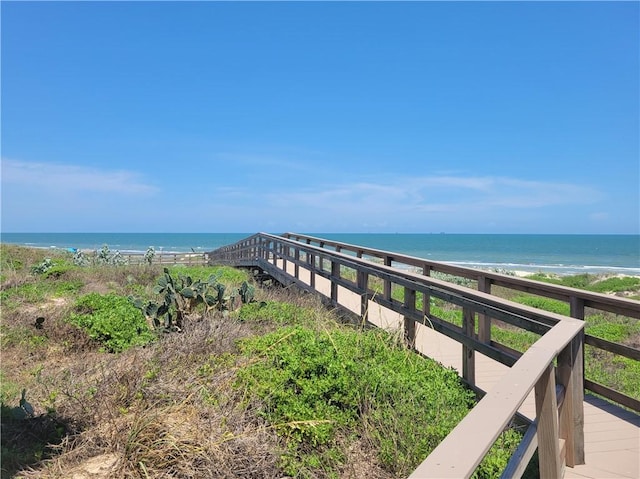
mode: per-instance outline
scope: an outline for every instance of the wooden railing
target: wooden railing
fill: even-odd
[[[396,312],[403,320],[398,326],[403,329],[406,345],[416,348],[417,328],[432,328],[462,344],[462,378],[475,387],[475,351],[512,367],[497,385],[484,396],[472,411],[413,473],[411,477],[469,477],[498,437],[508,425],[530,392],[535,389],[536,417],[507,469],[508,478],[521,475],[537,447],[542,477],[560,477],[565,464],[571,466],[584,463],[583,406],[583,321],[520,305],[494,296],[416,273],[390,267],[397,255],[387,252],[382,265],[361,258],[366,249],[359,248],[354,255],[344,254],[337,249],[330,250],[320,245],[262,233],[209,253],[211,263],[259,268],[284,284],[294,283],[304,289],[321,293],[334,305],[358,314],[363,320],[379,325],[385,311]],[[513,326],[543,335],[520,357],[481,336],[475,321],[481,317],[498,319]],[[460,327],[429,314],[430,298],[436,298],[462,310],[463,323]],[[402,301],[393,298],[392,292],[399,288],[404,292]]]
[[[447,274],[476,281],[478,291],[492,294],[492,287],[500,287],[562,301],[569,305],[570,316],[584,321],[586,309],[590,309],[594,312],[608,312],[640,320],[640,302],[616,296],[602,294],[486,271],[447,264],[401,254],[354,245],[293,233],[285,233],[283,237],[326,249],[380,262],[384,264],[416,269],[424,275],[428,276],[435,272]],[[612,342],[585,333],[585,344],[595,348],[618,356],[640,361],[640,349]],[[640,413],[640,401],[607,386],[585,378],[584,382],[586,389]],[[502,347],[491,340],[491,317],[487,315],[478,315],[478,337],[482,342]],[[424,314],[429,314],[427,303]],[[516,355],[520,353],[510,351]]]
[[[156,252],[151,260],[151,264],[174,265],[181,265],[194,266],[207,265],[209,261],[208,253],[168,252]],[[121,256],[125,258],[128,264],[143,264],[147,262],[144,253],[122,253]]]

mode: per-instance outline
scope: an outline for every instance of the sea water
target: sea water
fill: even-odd
[[[566,274],[589,273],[613,273],[633,275],[640,275],[640,235],[560,235],[502,234],[376,234],[312,233],[313,236],[462,266],[486,269],[499,269]],[[171,252],[206,252],[251,236],[249,233],[1,233],[0,238],[2,242],[42,248],[79,249],[97,250],[106,244],[110,249],[122,252],[145,252],[151,245],[156,251]]]

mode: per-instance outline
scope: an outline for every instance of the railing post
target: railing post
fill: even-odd
[[[569,304],[570,308],[570,316],[577,319],[584,321],[585,317],[585,310],[584,299],[574,296],[570,296]],[[585,374],[584,367],[585,359],[584,336],[584,329],[582,333],[581,352],[582,376],[582,384],[584,385]]]
[[[415,345],[416,328],[414,319],[409,315],[404,315],[404,340],[408,348],[413,349]],[[416,300],[416,291],[405,286],[404,291],[404,308],[410,312],[415,312]]]
[[[300,249],[296,246],[294,257],[295,255],[294,275],[296,279],[299,279],[299,269],[300,253]]]
[[[478,340],[486,344],[490,344],[491,340],[491,318],[483,314],[478,314]],[[483,275],[478,278],[478,290],[485,293],[490,294],[491,292],[491,283],[490,279]]]
[[[584,440],[584,400],[583,365],[584,331],[582,331],[561,351],[557,358],[557,375],[559,383],[563,385],[565,393],[564,400],[559,411],[559,437],[565,440],[566,450],[566,464],[571,467],[585,463]]]
[[[384,283],[383,298],[388,301],[391,300],[391,281],[385,278]],[[387,266],[391,266],[392,262],[392,257],[388,256],[384,256],[384,265]]]
[[[368,321],[368,303],[369,299],[368,286],[368,273],[361,271],[357,271],[357,287],[360,293],[361,297],[361,305],[360,303],[361,316],[363,324]]]
[[[473,348],[463,344],[462,351],[463,356],[462,360],[463,378],[471,385],[475,385],[475,352]],[[467,307],[463,307],[463,331],[465,335],[470,338],[473,338],[475,333],[475,312]]]
[[[287,272],[287,257],[288,259],[290,253],[290,249],[288,245],[282,245],[283,266],[283,270],[286,274]]]
[[[333,261],[331,261],[331,281],[330,288],[331,300],[334,305],[338,305],[338,283],[334,280],[340,277],[340,263]]]
[[[316,259],[315,255],[311,253],[307,253],[307,260],[310,265],[310,287],[314,289],[315,289],[315,272],[314,270],[316,266]]]
[[[422,310],[423,314],[424,317],[429,318],[430,316],[430,305],[431,299],[430,301],[431,296],[425,293],[423,296],[423,306]],[[423,266],[423,275],[429,277],[431,272],[431,268],[429,265],[425,264]]]
[[[539,469],[540,479],[554,479],[562,477],[562,466],[560,458],[560,452],[558,428],[558,418],[554,368],[551,363],[539,379],[535,386],[536,415],[538,423],[537,429],[538,443]]]

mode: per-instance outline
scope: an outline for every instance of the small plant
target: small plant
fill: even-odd
[[[75,312],[71,314],[69,321],[86,330],[91,338],[103,343],[108,351],[119,352],[136,345],[143,345],[152,341],[155,337],[137,311],[125,297],[114,294],[101,295],[96,293],[91,293],[80,298],[76,303]]]
[[[444,281],[452,283],[460,286],[469,287],[473,287],[473,280],[466,278],[445,273],[437,272],[432,272],[431,277]]]
[[[160,329],[166,332],[181,331],[188,315],[195,311],[198,306],[204,305],[206,315],[213,309],[225,315],[235,306],[235,295],[225,295],[227,289],[225,285],[219,282],[217,274],[210,275],[206,281],[198,279],[194,280],[191,276],[178,275],[177,277],[172,276],[168,268],[164,268],[164,273],[158,280],[154,288],[154,293],[161,296],[161,301],[149,301],[145,304],[141,298],[129,297],[134,306],[142,311],[149,325],[155,329]],[[244,302],[251,302],[256,289],[245,281],[238,291]]]
[[[42,262],[36,265],[32,266],[31,271],[35,274],[43,274],[50,270],[50,269],[54,267],[54,263],[51,258],[45,258]]]
[[[73,258],[73,265],[84,267],[89,266],[122,266],[128,264],[128,260],[122,256],[122,254],[118,251],[112,252],[106,243],[100,250],[96,250],[92,255],[88,255],[82,251],[79,250],[74,253]]]
[[[100,251],[96,251],[96,260],[97,264],[102,265],[112,265],[116,266],[123,265],[127,264],[127,260],[123,257],[119,251],[112,252],[105,243]]]
[[[147,250],[144,255],[144,260],[147,264],[151,265],[156,254],[155,249],[153,246],[149,246]]]
[[[78,250],[74,253],[73,258],[73,264],[77,266],[83,267],[91,265],[91,261],[83,251],[79,250]]]
[[[255,290],[254,286],[247,283],[247,281],[244,281],[241,286],[238,290],[242,303],[248,304],[254,301]]]
[[[516,275],[515,271],[510,270],[502,268],[493,268],[489,271],[504,275],[511,276],[516,276]]]
[[[562,315],[569,316],[570,314],[570,308],[568,304],[558,300],[525,294],[514,297],[512,300],[518,303],[528,306]]]
[[[589,290],[602,293],[613,293],[618,292],[631,291],[640,289],[640,278],[634,277],[612,277],[594,283],[588,287]]]

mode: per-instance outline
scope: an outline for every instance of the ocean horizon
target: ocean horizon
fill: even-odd
[[[584,273],[603,274],[622,274],[640,276],[640,235],[484,234],[467,234],[339,233],[308,233],[312,236],[388,251],[400,253],[425,259],[474,268],[554,273],[563,275]],[[1,233],[0,242],[39,248],[97,250],[106,245],[112,250],[124,253],[141,253],[152,247],[158,252],[207,252],[249,237],[253,233]]]

